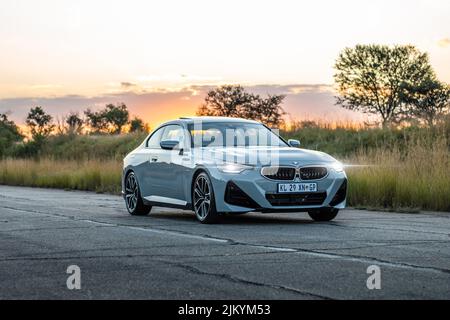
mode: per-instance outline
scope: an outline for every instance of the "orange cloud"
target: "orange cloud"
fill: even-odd
[[[95,109],[102,108],[105,104],[123,102],[127,105],[132,116],[136,115],[142,118],[153,128],[162,122],[182,116],[194,115],[209,90],[215,86],[201,85],[191,86],[176,90],[163,90],[139,91],[132,90],[136,87],[131,83],[123,85],[122,92],[115,92],[92,97],[88,97],[76,95],[70,95],[61,97],[0,99],[0,113],[10,111],[10,118],[19,123],[24,123],[27,112],[31,107],[39,105],[55,117],[60,117],[72,111],[81,113],[88,108]],[[339,121],[359,122],[365,119],[363,115],[358,113],[335,106],[334,93],[331,86],[320,84],[295,84],[291,85],[261,85],[247,86],[246,89],[251,92],[262,95],[273,94],[285,94],[286,98],[283,105],[284,109],[289,113],[289,119],[295,119],[302,120],[306,119],[315,120],[321,120],[326,122]]]

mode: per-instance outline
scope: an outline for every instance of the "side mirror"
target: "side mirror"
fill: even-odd
[[[160,145],[162,149],[169,150],[177,149],[179,144],[179,141],[175,140],[164,140],[160,142]]]
[[[290,139],[289,138],[288,143],[291,147],[299,148],[300,146],[301,145],[299,140],[294,139]]]

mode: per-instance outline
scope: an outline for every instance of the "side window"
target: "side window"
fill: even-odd
[[[150,138],[148,139],[147,143],[147,147],[150,148],[155,149],[160,148],[160,144],[159,144],[161,139],[160,138],[165,128],[164,126],[163,128],[161,128],[152,134]]]
[[[164,126],[164,131],[161,138],[161,141],[168,140],[172,140],[179,141],[181,144],[184,140],[184,132],[182,127],[178,125],[169,125],[165,127]]]

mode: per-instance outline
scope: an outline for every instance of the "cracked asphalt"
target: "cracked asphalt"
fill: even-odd
[[[126,212],[122,198],[116,196],[82,192],[0,186],[0,299],[450,299],[450,213],[404,214],[355,210],[343,210],[333,222],[313,223],[305,213],[253,214],[224,217],[219,225],[203,225],[198,223],[191,212],[170,209],[156,208],[147,217],[132,217]],[[67,269],[72,264],[81,268],[81,290],[69,290],[66,285]],[[369,290],[366,285],[369,265],[378,265],[381,271],[381,289]]]

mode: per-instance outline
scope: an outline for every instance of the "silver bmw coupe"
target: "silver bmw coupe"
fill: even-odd
[[[198,220],[203,223],[215,223],[222,213],[271,212],[307,212],[314,221],[329,221],[335,218],[339,210],[345,208],[347,189],[347,178],[342,164],[332,157],[322,152],[301,149],[299,140],[285,140],[274,131],[258,122],[244,119],[217,117],[189,117],[170,121],[161,125],[155,130],[134,150],[125,157],[122,182],[122,191],[128,212],[133,215],[147,215],[154,206],[161,206],[193,210]]]

